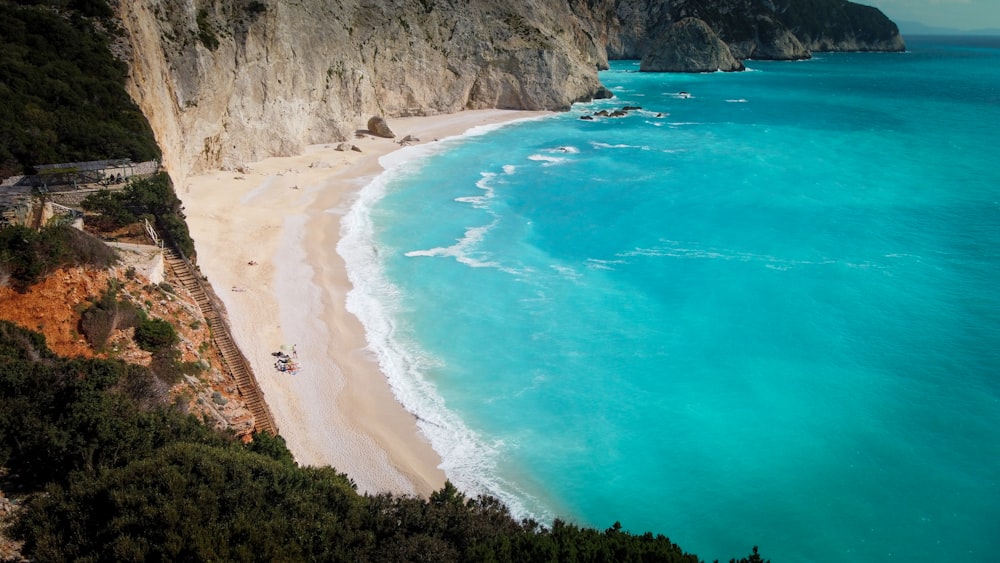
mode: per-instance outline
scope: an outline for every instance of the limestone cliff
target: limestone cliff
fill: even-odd
[[[308,144],[347,138],[373,114],[390,116],[435,114],[475,108],[563,109],[600,91],[595,68],[607,65],[603,50],[581,27],[565,2],[526,0],[508,3],[479,0],[348,0],[341,2],[303,0],[295,2],[227,0],[151,0],[142,2],[119,2],[116,7],[132,48],[130,92],[147,115],[163,149],[164,162],[176,180],[190,172],[209,167],[230,167],[271,155],[288,155]]]
[[[176,181],[201,168],[232,167],[268,156],[294,154],[306,144],[346,139],[372,116],[435,115],[470,108],[560,109],[602,93],[596,70],[607,67],[607,58],[641,58],[654,51],[670,59],[681,46],[674,24],[686,19],[700,22],[682,28],[705,32],[683,35],[684,64],[670,70],[739,69],[746,58],[789,59],[809,58],[809,49],[866,50],[898,50],[904,47],[895,26],[877,10],[838,0],[348,0],[146,0],[142,2],[113,1],[126,33],[130,92],[148,118],[163,152],[164,163]]]
[[[640,70],[644,72],[707,72],[744,70],[744,65],[733,57],[731,50],[705,22],[696,18],[686,18],[672,25],[647,51],[640,63]]]
[[[774,0],[775,9],[783,22],[799,39],[805,47],[812,51],[885,51],[896,52],[905,50],[905,44],[896,25],[879,10],[873,7],[840,0]],[[824,4],[825,8],[819,15],[814,12],[812,7],[818,3]]]

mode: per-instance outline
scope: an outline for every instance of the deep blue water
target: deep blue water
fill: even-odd
[[[401,400],[418,415],[451,480],[469,493],[488,492],[504,498],[518,516],[558,517],[586,525],[662,533],[707,560],[743,556],[756,544],[772,561],[994,561],[1000,551],[1000,148],[1000,39],[914,38],[907,53],[821,54],[806,62],[749,62],[750,73],[687,75],[637,73],[637,62],[616,62],[601,77],[617,98],[574,107],[571,112],[423,147],[367,188],[345,222],[344,253],[357,289],[349,299]],[[627,105],[643,106],[622,119],[581,120],[579,116]]]

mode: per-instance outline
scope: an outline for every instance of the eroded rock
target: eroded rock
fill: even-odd
[[[384,118],[380,116],[373,116],[368,120],[367,127],[369,132],[373,135],[384,138],[395,138],[396,136],[394,132],[393,132]]]
[[[702,20],[695,18],[685,18],[669,28],[655,40],[640,63],[640,72],[696,72],[735,71],[744,70],[744,65],[734,57],[728,45]]]

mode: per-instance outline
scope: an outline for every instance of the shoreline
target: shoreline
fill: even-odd
[[[226,306],[233,337],[250,362],[266,402],[295,460],[303,466],[331,466],[353,479],[360,492],[381,492],[425,496],[445,485],[441,458],[418,428],[416,419],[396,398],[374,355],[368,350],[364,326],[345,306],[351,286],[343,257],[337,251],[343,217],[355,203],[362,189],[384,171],[378,159],[403,148],[393,140],[367,136],[349,141],[364,152],[336,151],[337,142],[309,146],[298,156],[268,158],[237,171],[211,171],[186,178],[177,188],[198,253],[198,265]],[[391,119],[389,124],[399,139],[411,134],[421,140],[409,146],[423,145],[465,133],[478,126],[499,124],[544,115],[548,112],[475,110],[437,116]],[[283,348],[290,353],[293,347],[302,369],[296,375],[276,371],[271,353]]]

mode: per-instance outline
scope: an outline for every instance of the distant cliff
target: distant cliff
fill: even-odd
[[[644,70],[738,70],[746,58],[783,59],[809,58],[811,50],[899,50],[904,47],[895,25],[877,10],[838,0],[387,0],[301,0],[293,3],[271,0],[150,0],[142,2],[112,1],[127,36],[122,50],[130,64],[129,90],[150,121],[164,154],[164,163],[177,181],[191,172],[210,167],[231,167],[272,155],[290,155],[308,144],[347,138],[373,114],[390,116],[438,114],[472,108],[562,109],[605,92],[596,75],[609,58],[645,58]],[[685,57],[674,55],[683,46]]]
[[[877,9],[843,0],[577,0],[578,10],[589,14],[588,24],[593,34],[601,38],[609,59],[644,59],[643,71],[697,72],[743,69],[742,60],[795,60],[811,58],[811,51],[901,51],[906,49],[896,25]],[[728,47],[728,54],[719,50],[719,41]]]

